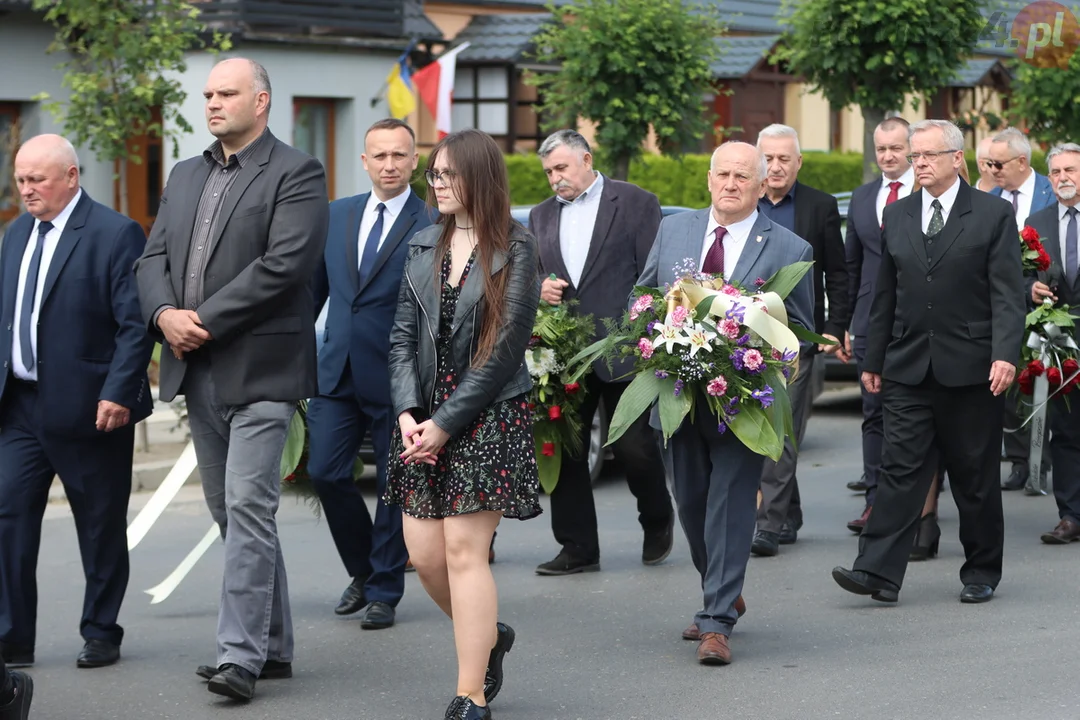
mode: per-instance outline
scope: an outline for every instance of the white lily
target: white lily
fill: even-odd
[[[712,352],[711,341],[716,338],[717,334],[710,331],[698,322],[689,333],[690,356],[694,357],[698,351],[703,350],[707,352]]]
[[[672,354],[675,345],[686,345],[690,342],[682,329],[671,324],[664,324],[658,323],[653,326],[654,330],[660,333],[652,342],[654,350],[662,345],[666,345],[666,352]]]

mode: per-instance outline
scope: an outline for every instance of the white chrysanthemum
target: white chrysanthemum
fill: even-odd
[[[534,348],[526,352],[525,360],[529,374],[534,377],[539,378],[547,374],[556,372],[559,368],[554,350],[547,348]]]

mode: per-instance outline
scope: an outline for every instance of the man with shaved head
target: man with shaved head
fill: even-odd
[[[741,593],[755,527],[757,492],[765,458],[754,453],[707,411],[699,411],[693,419],[688,418],[670,440],[664,453],[672,473],[678,514],[702,582],[703,606],[682,637],[699,641],[697,657],[702,664],[723,665],[732,662],[728,639],[739,616],[746,610]],[[768,278],[783,267],[800,261],[813,262],[812,246],[758,211],[758,202],[765,190],[767,169],[764,156],[755,146],[739,142],[726,142],[714,152],[708,177],[712,208],[665,217],[637,285],[660,287],[676,281],[673,267],[695,257],[702,272],[721,275],[729,281],[751,289],[758,278]],[[807,273],[785,301],[786,312],[795,323],[807,329],[814,329],[814,296],[812,275]],[[650,420],[654,428],[661,428],[656,410]],[[703,397],[698,408],[706,408]]]
[[[329,221],[325,172],[320,162],[278,140],[267,128],[271,89],[266,69],[252,60],[234,57],[213,67],[204,90],[207,128],[217,138],[203,154],[177,164],[171,172],[146,249],[136,266],[142,310],[149,332],[163,343],[160,390],[163,401],[184,394],[206,501],[225,542],[225,566],[218,624],[217,663],[197,668],[213,693],[244,701],[253,698],[256,678],[286,678],[292,675],[293,636],[285,569],[275,519],[280,493],[280,460],[297,401],[317,395],[313,297],[308,287],[322,256]]]
[[[110,665],[118,661],[124,632],[117,620],[129,577],[126,518],[131,488],[134,424],[150,415],[152,404],[147,375],[152,345],[143,327],[132,266],[147,242],[139,224],[92,200],[80,187],[77,155],[68,140],[56,135],[40,135],[25,142],[14,159],[15,182],[27,212],[11,224],[0,247],[0,354],[4,369],[0,377],[0,577],[0,651],[8,667],[25,667],[34,664],[37,592],[35,575],[43,515],[53,477],[60,476],[75,520],[86,584],[80,629],[85,645],[76,662],[83,669]]]

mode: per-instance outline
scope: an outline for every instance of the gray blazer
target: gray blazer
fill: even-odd
[[[805,241],[760,213],[739,258],[731,281],[749,289],[753,288],[757,279],[766,280],[781,268],[799,261],[813,261],[813,248]],[[673,269],[687,258],[700,260],[711,208],[668,216],[662,221],[644,270],[636,285],[662,287],[675,281]],[[806,329],[814,330],[814,296],[813,273],[809,271],[785,300],[785,307],[791,321]],[[659,419],[654,408],[651,424],[659,429]]]
[[[325,173],[320,162],[280,141],[269,134],[241,170],[223,202],[211,245],[205,276],[205,300],[196,312],[213,339],[195,352],[209,356],[212,377],[221,401],[232,406],[261,401],[294,401],[318,394],[313,301],[309,283],[323,254],[328,222],[328,198]],[[160,373],[160,398],[168,402],[180,392],[188,360],[176,360],[155,323],[156,312],[164,306],[183,307],[184,278],[198,203],[211,167],[201,155],[181,162],[172,169],[145,251],[135,265],[142,312],[150,334],[163,343]]]

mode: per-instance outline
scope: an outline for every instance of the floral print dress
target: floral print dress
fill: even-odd
[[[501,512],[504,517],[525,520],[540,515],[539,483],[527,393],[485,407],[477,419],[461,435],[449,438],[436,464],[416,463],[405,464],[399,457],[404,451],[400,428],[395,424],[389,460],[387,490],[383,498],[386,503],[400,505],[406,514],[419,518],[442,518],[487,510]],[[451,271],[451,255],[447,252],[442,263],[439,332],[436,345],[438,375],[431,414],[450,397],[456,387],[458,372],[454,366],[451,348],[451,326],[460,292],[474,263],[475,253],[469,258],[456,287],[446,284]]]

